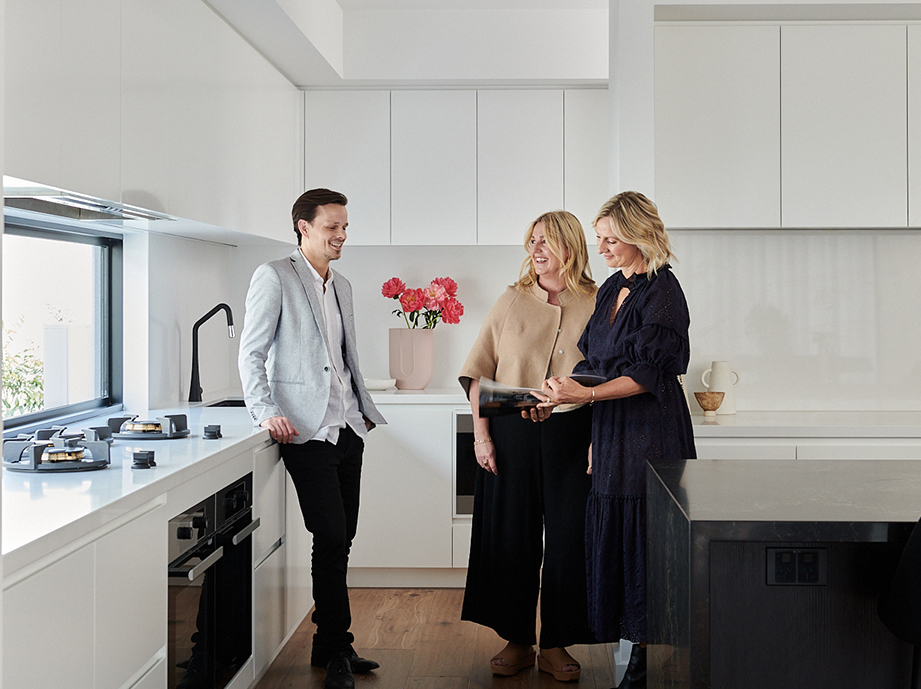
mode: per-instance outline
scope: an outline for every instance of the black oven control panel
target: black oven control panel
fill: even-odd
[[[212,537],[216,528],[216,513],[214,496],[211,496],[170,520],[168,530],[169,535],[168,552],[170,564],[182,560],[184,556],[193,551]]]
[[[253,490],[252,481],[252,474],[250,473],[237,480],[215,494],[216,506],[216,529],[222,530],[226,525],[235,521],[240,517],[250,512],[252,507]]]

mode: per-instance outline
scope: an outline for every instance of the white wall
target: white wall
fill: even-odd
[[[188,399],[191,371],[191,334],[193,324],[218,303],[228,303],[232,310],[237,333],[242,323],[242,302],[234,302],[234,287],[239,279],[230,268],[232,253],[246,254],[245,250],[198,241],[153,234],[132,234],[125,238],[125,403],[127,410],[137,412],[174,405]],[[233,393],[240,387],[235,367],[236,341],[229,339],[224,312],[218,312],[199,329],[200,376],[204,400],[213,399]]]
[[[699,375],[714,360],[728,360],[742,377],[734,395],[738,410],[921,410],[921,347],[921,312],[913,295],[921,294],[921,238],[917,232],[818,231],[814,232],[681,232],[674,237],[679,260],[674,267],[686,293],[692,317],[691,336],[692,360],[687,381],[689,391],[703,390]]]
[[[728,360],[743,378],[735,393],[738,410],[801,410],[824,409],[857,410],[920,410],[921,402],[917,392],[921,378],[921,318],[903,290],[921,290],[915,266],[921,263],[921,243],[917,233],[813,232],[680,232],[672,235],[678,260],[673,267],[690,304],[692,358],[687,379],[690,390],[702,390],[699,375],[714,360]],[[493,301],[515,279],[524,251],[515,247],[346,247],[342,259],[333,266],[351,281],[354,293],[360,360],[366,378],[388,378],[387,330],[402,323],[391,312],[394,304],[380,295],[380,285],[394,275],[418,287],[435,277],[448,275],[457,281],[465,313],[459,325],[438,325],[435,334],[435,370],[430,388],[456,386],[457,375]],[[234,300],[242,301],[252,270],[261,262],[286,255],[291,248],[269,249],[234,258]],[[607,277],[607,270],[593,252],[592,272],[599,283]]]
[[[462,80],[485,84],[492,80],[512,81],[523,80],[554,81],[607,79],[607,14],[604,9],[528,10],[471,8],[460,10],[350,10],[344,15],[344,78],[351,80],[380,80],[394,82],[405,80],[439,81]]]

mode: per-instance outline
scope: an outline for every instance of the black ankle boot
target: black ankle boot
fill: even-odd
[[[647,666],[646,661],[646,647],[635,643],[632,647],[630,659],[624,677],[616,689],[646,689]]]

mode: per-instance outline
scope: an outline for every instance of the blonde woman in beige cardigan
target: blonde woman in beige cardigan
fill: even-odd
[[[493,628],[508,644],[489,662],[493,675],[512,675],[535,664],[559,681],[576,681],[582,669],[565,647],[595,642],[587,623],[585,559],[585,506],[592,479],[586,473],[592,419],[591,406],[573,405],[559,407],[542,423],[534,423],[527,414],[488,418],[479,417],[478,395],[481,376],[510,386],[539,388],[547,376],[567,376],[582,358],[576,344],[594,308],[597,288],[591,277],[584,231],[576,216],[559,210],[541,215],[529,225],[524,242],[528,255],[521,267],[519,280],[501,295],[489,313],[459,377],[469,397],[474,417],[474,447],[479,468],[476,481],[471,548],[462,618]],[[536,615],[539,592],[541,624],[540,651],[536,652]]]

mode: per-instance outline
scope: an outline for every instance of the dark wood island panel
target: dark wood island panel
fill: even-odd
[[[648,546],[649,686],[700,689],[752,689],[784,687],[887,689],[908,686],[911,669],[911,647],[892,636],[876,615],[877,599],[888,583],[905,541],[921,515],[921,461],[744,461],[722,460],[648,465]]]

